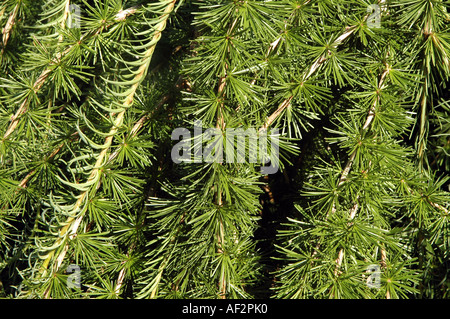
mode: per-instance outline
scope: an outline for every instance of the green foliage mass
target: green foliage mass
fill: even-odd
[[[140,0],[4,0],[0,5],[0,222],[0,297],[9,298],[450,298],[450,201],[448,172],[450,167],[450,0],[377,1],[351,0],[208,1]],[[192,129],[198,119],[205,128],[218,128],[226,140],[226,129],[280,129],[280,169],[277,174],[262,175],[259,163],[205,162],[190,161],[177,164],[171,160],[172,132],[177,126]],[[81,272],[81,287],[68,286],[69,265],[79,265]],[[374,276],[368,269],[379,269],[379,285],[370,285]],[[370,5],[381,15],[375,20]],[[79,21],[72,8],[80,8]]]

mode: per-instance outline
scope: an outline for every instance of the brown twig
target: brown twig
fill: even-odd
[[[3,60],[4,51],[11,34],[11,32],[16,20],[19,8],[19,3],[17,3],[9,16],[8,20],[3,30],[2,43],[2,48],[0,54]]]

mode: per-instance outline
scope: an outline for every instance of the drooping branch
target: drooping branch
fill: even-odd
[[[390,70],[390,66],[386,64],[386,68],[382,74],[378,83],[377,92],[377,96],[372,105],[369,111],[362,129],[363,132],[368,131],[374,118],[376,109],[380,102],[380,93],[386,77]],[[346,181],[349,174],[357,153],[357,148],[351,154],[342,172],[338,183],[338,187],[342,185]],[[349,212],[349,224],[354,219],[359,208],[359,195],[358,195],[353,206],[352,207]],[[338,254],[338,258],[336,260],[336,264],[335,275],[338,275],[339,270],[343,261],[344,254],[344,250],[345,249],[341,248]],[[331,211],[333,215],[336,211],[336,206],[334,201]],[[328,220],[330,212],[328,212],[326,218]],[[370,167],[372,162],[370,161],[367,167]]]
[[[282,113],[285,109],[289,107],[293,96],[291,96],[282,101],[282,102],[277,109],[268,117],[263,125],[259,130],[260,132],[268,128]],[[322,64],[326,61],[328,52],[325,52],[314,61],[313,63],[303,75],[301,80],[305,81],[311,77],[319,68]],[[357,30],[358,25],[351,26],[347,26],[344,31],[331,45],[331,47],[336,48],[340,45],[352,34]],[[384,7],[385,0],[379,0],[378,3]],[[368,14],[363,18],[363,22],[366,21],[369,16]],[[310,1],[308,1],[304,4],[306,4]],[[270,47],[269,50],[270,53]]]
[[[4,52],[9,39],[11,34],[12,29],[15,23],[19,9],[20,2],[18,2],[15,6],[13,10],[10,14],[7,22],[3,30],[2,43],[2,48],[0,54],[3,60],[3,58]]]
[[[287,108],[289,107],[294,96],[292,94],[291,96],[282,101],[278,108],[268,117],[263,125],[259,130],[260,132],[267,129],[283,112]],[[304,82],[313,75],[326,60],[326,55],[329,53],[324,53],[313,62],[313,63],[303,75],[302,78]],[[333,42],[332,46],[335,47],[339,46],[346,39],[356,30],[356,26],[346,27],[346,31],[342,34]]]
[[[126,111],[133,103],[136,91],[138,87],[145,77],[153,54],[156,46],[161,37],[162,33],[166,26],[167,21],[175,6],[176,0],[168,2],[160,19],[154,28],[154,33],[149,46],[142,58],[142,63],[135,74],[133,84],[130,89],[128,94],[123,102],[123,110],[118,113],[114,120],[113,126],[110,131],[103,144],[102,150],[99,154],[96,162],[87,180],[88,184],[99,177],[100,170],[104,165],[107,154],[112,144],[115,135],[123,123]],[[79,226],[84,216],[81,212],[78,217],[69,217],[60,231],[60,236],[57,240],[56,247],[66,239],[68,234],[69,238],[74,238],[77,234]],[[89,187],[80,194],[73,208],[73,213],[81,209],[88,195],[90,189]],[[53,249],[47,256],[42,265],[40,274],[45,275],[51,260],[56,252]],[[53,268],[56,272],[61,265],[67,252],[66,246],[56,257],[56,262]],[[51,291],[47,290],[44,295],[47,299]]]
[[[428,82],[428,77],[429,71],[425,61],[424,63],[423,72],[426,78],[425,78],[422,89],[422,94],[420,100],[420,127],[419,140],[418,155],[421,168],[423,168],[423,162],[426,145],[425,146],[426,122],[425,124],[426,117],[427,99],[428,101],[427,92],[429,83]],[[352,152],[352,153],[341,175],[338,185],[339,186],[343,184],[347,178],[356,155],[356,150]],[[367,131],[369,129],[374,117],[378,99],[377,99],[370,110],[363,127],[363,131]],[[356,201],[349,214],[349,221],[351,222],[357,214],[359,196],[358,194]],[[339,252],[336,262],[337,265],[335,271],[336,276],[343,260],[344,251],[342,248]],[[379,81],[378,90],[380,90],[386,76],[390,71],[390,66],[386,63],[386,68]],[[432,32],[430,19],[425,24],[423,31],[426,37]],[[427,202],[432,206],[448,214],[448,210],[444,207],[427,199]],[[382,248],[382,264],[385,264],[386,252],[384,248]],[[331,213],[335,213],[336,209],[334,202]],[[386,295],[386,299],[390,299],[389,290]]]
[[[218,109],[218,114],[217,118],[216,127],[224,132],[226,124],[224,118],[224,113],[225,93],[224,93],[227,82],[226,81],[228,69],[228,64],[225,63],[223,71],[223,76],[219,80],[218,90],[217,94],[222,100],[220,105]],[[217,252],[220,254],[224,254],[224,246],[225,242],[224,237],[224,227],[222,219],[220,219],[219,224],[217,236],[218,246]],[[221,299],[226,299],[226,295],[227,285],[226,281],[225,274],[221,273],[221,277],[219,281],[219,294]],[[221,191],[217,188],[215,195],[216,204],[219,208],[223,206],[223,195]],[[237,16],[229,28],[228,33],[230,35],[236,25],[238,19]],[[228,43],[227,53],[229,54],[231,42],[229,39]]]
[[[44,69],[34,83],[32,89],[35,95],[40,90],[50,75],[52,71],[52,66],[56,64],[78,44],[73,44],[65,49],[64,51],[57,53],[55,57],[47,67],[48,68]],[[18,109],[12,117],[11,115],[10,123],[4,135],[3,136],[3,140],[6,140],[14,131],[17,127],[19,123],[21,115],[27,112],[29,103],[29,96],[26,96],[22,102]],[[115,16],[115,21],[119,22],[123,20],[130,15],[135,13],[137,9],[133,8],[132,9],[122,10]],[[94,31],[95,32],[90,31],[81,36],[80,41],[83,41],[89,38],[94,37],[99,34],[108,27],[102,27]],[[67,10],[64,14],[67,20],[66,14],[68,14],[68,5]],[[65,25],[65,21],[62,21],[61,23]]]
[[[130,132],[129,137],[134,138],[143,126],[151,117],[154,114],[168,101],[170,97],[169,95],[165,95],[158,104],[155,109],[151,114],[147,114],[142,117],[135,123]],[[125,278],[125,274],[126,270],[124,266],[119,273],[115,287],[114,291],[116,295],[119,295]],[[108,163],[115,159],[119,153],[118,149],[109,156]],[[133,243],[128,250],[126,255],[129,256],[132,252],[135,247],[135,243]],[[156,290],[152,292],[152,294],[157,291]]]

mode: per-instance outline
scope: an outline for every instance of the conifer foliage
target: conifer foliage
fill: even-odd
[[[3,0],[0,9],[0,296],[10,298],[445,298],[450,298],[450,203],[448,171],[450,167],[450,0],[371,1],[359,0],[217,0]],[[236,129],[263,135],[276,128],[279,152],[269,151],[270,164],[280,160],[276,174],[264,174],[261,162],[248,161],[251,147],[229,133]],[[192,155],[180,163],[173,160],[174,133],[179,127],[199,134],[182,142],[191,146]],[[233,161],[229,153],[241,149],[246,160]],[[226,146],[213,152],[213,161],[205,155],[214,145]]]

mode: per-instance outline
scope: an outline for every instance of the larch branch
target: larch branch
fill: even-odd
[[[114,121],[114,124],[104,142],[102,150],[98,156],[94,168],[91,172],[87,180],[89,182],[97,177],[101,168],[104,164],[106,155],[109,150],[113,140],[114,136],[122,125],[127,108],[133,104],[136,90],[144,78],[147,70],[150,64],[151,58],[155,49],[156,44],[161,37],[162,31],[165,29],[168,18],[173,10],[176,2],[176,0],[174,0],[168,4],[164,11],[160,22],[154,27],[155,31],[151,42],[153,45],[148,48],[142,59],[143,62],[138,69],[134,78],[135,82],[132,86],[130,92],[123,102],[123,110],[118,113]],[[74,238],[77,234],[79,225],[80,225],[83,218],[83,214],[80,214],[77,218],[69,217],[66,222],[64,227],[60,231],[60,238],[57,239],[58,243],[67,238],[67,232],[70,231],[69,238]],[[74,206],[73,211],[76,211],[81,208],[90,190],[89,189],[80,194]],[[56,258],[56,263],[53,270],[57,271],[61,265],[68,250],[63,249]],[[45,273],[56,250],[52,250],[42,264],[41,271]],[[47,290],[44,295],[48,299],[50,291]]]

